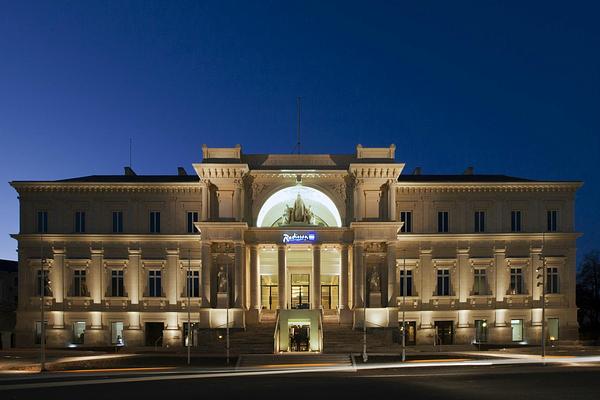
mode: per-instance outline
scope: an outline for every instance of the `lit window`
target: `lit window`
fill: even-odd
[[[124,344],[123,337],[123,322],[119,321],[115,322],[111,322],[111,344],[120,346]]]
[[[547,321],[547,329],[548,335],[547,339],[551,340],[549,341],[554,341],[559,340],[559,319],[557,318],[549,318]]]
[[[197,270],[187,271],[186,296],[191,297],[199,297],[200,280],[199,271]]]
[[[86,269],[77,269],[73,271],[73,286],[72,295],[80,297],[89,295],[87,290],[86,281]]]
[[[475,342],[478,343],[483,343],[487,342],[488,334],[488,325],[487,320],[475,320]]]
[[[42,297],[42,287],[44,290],[44,297],[51,297],[52,295],[50,286],[49,271],[41,269],[37,270],[36,283],[36,290],[35,295]],[[43,274],[43,279],[42,277]]]
[[[511,322],[511,331],[512,341],[515,342],[519,342],[523,341],[523,320],[519,319],[512,319]]]
[[[483,268],[475,268],[474,271],[474,278],[473,295],[487,295],[488,291],[486,275],[486,270]]]
[[[84,337],[85,333],[86,323],[82,321],[78,321],[73,323],[73,344],[84,344]]]

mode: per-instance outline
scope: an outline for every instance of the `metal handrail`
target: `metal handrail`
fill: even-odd
[[[323,353],[324,351],[323,332],[323,310],[322,308],[320,309],[318,326],[319,332],[319,338],[320,352]]]
[[[280,314],[278,309],[276,319],[274,334],[274,352],[277,353],[279,352],[279,330]]]
[[[159,340],[160,341],[163,337],[162,334],[161,336],[157,338],[157,339],[154,343],[155,350],[156,352],[158,348],[157,344]]]

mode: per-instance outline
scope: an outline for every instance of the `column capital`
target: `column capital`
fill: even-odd
[[[173,249],[166,248],[165,251],[166,255],[169,256],[178,256],[180,254],[180,250],[179,248]]]

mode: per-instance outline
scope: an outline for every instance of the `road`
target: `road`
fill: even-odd
[[[444,399],[500,399],[504,400],[569,399],[597,399],[600,392],[600,364],[564,364],[546,365],[531,364],[408,368],[394,368],[342,371],[322,371],[314,372],[255,370],[248,372],[241,371],[224,373],[213,369],[140,370],[112,372],[103,371],[75,373],[51,373],[43,375],[15,376],[3,376],[0,380],[0,399],[82,399],[86,400],[103,399],[167,399],[171,397],[195,399],[200,398],[230,399],[249,398],[310,398],[339,397],[373,399],[377,398]]]

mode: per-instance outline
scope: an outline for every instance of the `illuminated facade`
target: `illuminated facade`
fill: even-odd
[[[577,234],[573,228],[574,196],[581,183],[535,181],[498,175],[474,175],[471,169],[460,175],[403,174],[404,164],[395,161],[395,146],[368,149],[358,145],[355,154],[327,155],[283,155],[243,154],[240,148],[203,148],[203,161],[193,165],[196,174],[189,175],[182,169],[174,176],[141,176],[128,169],[123,176],[93,176],[48,182],[30,181],[11,182],[20,198],[20,232],[12,236],[18,241],[19,269],[18,346],[31,346],[39,340],[42,293],[47,317],[47,342],[51,346],[123,344],[129,346],[184,346],[189,318],[195,331],[245,328],[249,336],[253,327],[274,326],[274,351],[310,350],[327,352],[328,325],[351,331],[366,324],[371,330],[398,331],[404,317],[408,344],[458,343],[539,343],[542,323],[542,292],[545,280],[547,333],[550,340],[576,340],[575,259]]]

